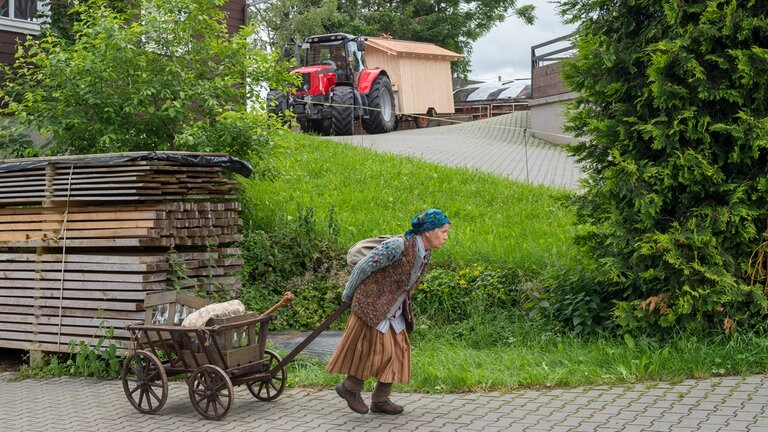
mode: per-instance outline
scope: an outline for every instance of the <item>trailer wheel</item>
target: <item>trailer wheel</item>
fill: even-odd
[[[414,117],[414,121],[416,128],[425,128],[429,127],[429,120],[427,117],[423,116],[419,115],[421,116]]]
[[[286,385],[286,373],[285,366],[279,370],[267,381],[256,381],[247,383],[247,387],[251,394],[257,399],[261,401],[270,401],[274,400],[282,394]],[[270,350],[265,350],[265,356],[269,358],[267,372],[271,373],[272,371],[282,360],[278,354]]]
[[[283,115],[287,109],[287,98],[283,92],[274,90],[269,90],[266,96],[266,103],[268,111],[269,112],[276,115]]]
[[[436,110],[431,107],[426,111],[425,115],[418,116],[414,118],[414,121],[416,128],[426,128],[432,125],[432,120],[436,115]]]
[[[200,415],[206,418],[211,419],[218,420],[224,417],[232,407],[234,395],[233,386],[230,379],[222,369],[217,366],[210,364],[206,364],[196,369],[188,382],[189,390],[189,397],[193,406]]]
[[[125,394],[129,401],[135,409],[144,414],[152,414],[158,412],[165,404],[168,394],[168,383],[166,373],[160,361],[150,352],[139,350],[129,356],[124,362],[122,372],[122,383]]]
[[[311,120],[312,126],[311,125],[312,130],[322,136],[330,136],[332,131],[332,119],[323,118],[319,119]]]
[[[352,135],[354,131],[354,91],[351,87],[343,86],[339,86],[334,88],[332,104],[332,128],[334,135],[341,136]]]
[[[384,75],[380,75],[374,82],[368,97],[368,102],[369,114],[368,118],[363,118],[363,126],[366,132],[370,134],[387,133],[395,130],[396,116],[394,106],[394,99],[390,81],[388,77]]]

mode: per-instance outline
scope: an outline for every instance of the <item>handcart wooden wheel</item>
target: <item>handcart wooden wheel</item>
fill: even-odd
[[[211,364],[207,364],[198,368],[193,372],[188,381],[190,399],[194,408],[205,418],[218,420],[224,417],[231,409],[234,397],[234,392],[232,382],[224,371],[217,366]]]
[[[145,414],[158,412],[164,405],[168,395],[168,384],[166,372],[158,358],[148,351],[139,350],[129,356],[123,364],[122,377],[123,388],[126,396],[135,409]]]
[[[251,394],[257,399],[261,401],[270,401],[274,400],[282,394],[286,386],[286,370],[284,366],[276,370],[272,371],[282,360],[278,354],[265,348],[265,357],[268,357],[268,370],[274,372],[270,375],[270,379],[266,381],[255,381],[247,383],[247,387]]]

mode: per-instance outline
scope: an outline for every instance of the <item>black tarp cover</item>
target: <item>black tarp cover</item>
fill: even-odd
[[[133,152],[129,153],[116,153],[99,155],[59,156],[23,159],[16,159],[0,160],[0,172],[9,172],[45,166],[50,164],[59,165],[116,165],[128,162],[138,161],[167,162],[190,166],[218,166],[246,177],[250,176],[253,170],[250,164],[242,160],[223,154],[201,153],[165,152]]]

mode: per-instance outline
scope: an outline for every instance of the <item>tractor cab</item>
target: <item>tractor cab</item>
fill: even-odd
[[[364,56],[365,43],[363,39],[349,34],[338,33],[306,37],[301,46],[299,68],[294,72],[305,73],[300,69],[324,66],[323,70],[332,68],[336,76],[335,81],[347,83],[354,86],[360,74],[365,67]]]

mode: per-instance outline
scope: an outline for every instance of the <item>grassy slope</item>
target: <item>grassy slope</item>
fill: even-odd
[[[332,206],[340,225],[340,242],[350,245],[360,238],[405,230],[412,215],[427,207],[441,207],[454,221],[450,242],[435,256],[438,263],[458,262],[507,265],[536,271],[548,266],[570,269],[574,259],[572,237],[572,216],[562,203],[567,192],[516,183],[496,176],[462,169],[447,168],[409,158],[374,153],[353,146],[301,135],[287,134],[281,141],[281,155],[277,163],[281,177],[275,182],[247,181],[247,190],[258,205],[262,223],[268,225],[277,213],[295,214],[296,205],[313,208],[321,222]],[[498,390],[502,391],[525,387],[569,386],[628,383],[646,380],[671,380],[718,375],[762,373],[768,365],[766,338],[750,335],[705,341],[680,336],[665,344],[647,340],[598,338],[584,339],[545,332],[522,320],[512,324],[518,330],[505,346],[483,349],[473,349],[455,341],[448,332],[414,332],[413,337],[413,374],[411,383],[397,386],[397,391],[448,392]],[[323,362],[298,361],[289,366],[290,385],[332,387],[342,378],[325,373]]]
[[[319,221],[325,221],[332,206],[340,226],[339,238],[342,244],[352,244],[359,239],[386,233],[399,233],[409,228],[410,217],[424,209],[434,207],[441,208],[451,217],[453,224],[449,242],[435,257],[436,262],[470,262],[540,268],[567,258],[572,245],[572,215],[561,203],[568,193],[540,186],[525,185],[485,173],[458,168],[450,168],[414,159],[379,153],[318,138],[288,134],[281,142],[277,168],[281,175],[277,181],[249,181],[246,187],[266,221],[280,213],[295,214],[297,205],[313,208]]]

